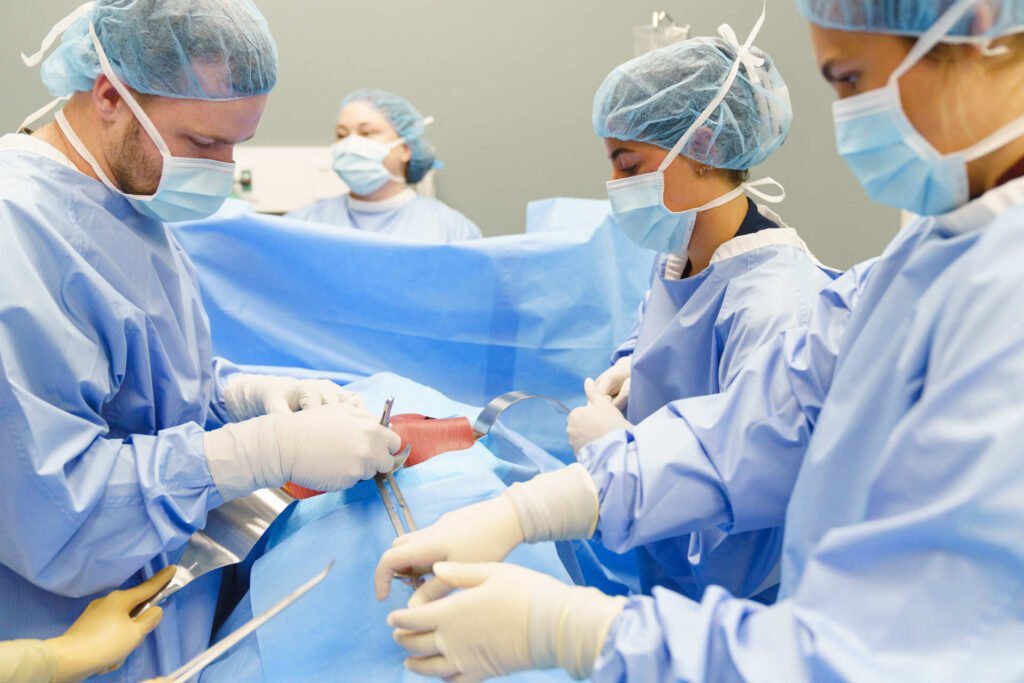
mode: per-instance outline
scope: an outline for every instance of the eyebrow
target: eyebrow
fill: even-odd
[[[615,161],[621,154],[626,153],[632,153],[636,151],[631,149],[621,147],[615,149],[609,156],[610,160]]]
[[[833,71],[835,60],[828,60],[822,65],[821,70],[821,74],[824,79],[829,82],[833,82],[837,79]]]

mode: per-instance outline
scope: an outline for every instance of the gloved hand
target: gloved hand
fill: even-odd
[[[596,384],[596,392],[612,399],[612,404],[621,411],[624,412],[627,406],[630,386],[632,355],[621,357],[607,370],[597,377]]]
[[[375,574],[375,592],[380,601],[389,595],[391,580],[395,572],[411,569],[427,571],[437,563],[445,561],[476,562],[503,560],[518,544],[591,537],[597,522],[598,504],[596,489],[590,476],[580,464],[539,475],[524,483],[515,483],[498,497],[446,513],[432,526],[398,537],[380,559]],[[439,578],[429,579],[423,587],[436,597],[445,591]]]
[[[445,513],[438,521],[428,527],[400,536],[393,541],[391,548],[382,555],[375,573],[375,591],[379,601],[387,598],[394,572],[410,569],[429,571],[435,562],[450,560],[467,561],[500,561],[525,539],[513,501],[506,492],[497,497]],[[428,584],[438,580],[429,579]]]
[[[264,487],[278,487],[290,481],[311,489],[329,491],[345,489],[359,481],[393,469],[395,462],[393,455],[400,449],[401,439],[397,434],[379,424],[379,419],[364,409],[341,404],[330,404],[293,413],[277,413],[254,418],[206,432],[204,440],[205,453],[214,481],[225,500],[246,495]]]
[[[588,400],[588,405],[573,410],[569,415],[567,423],[567,432],[571,446],[577,455],[582,447],[612,431],[629,429],[634,427],[613,404],[606,394],[599,394],[595,381],[587,377],[583,386]]]
[[[361,408],[365,406],[359,394],[343,389],[332,381],[321,379],[307,379],[303,380],[281,376],[240,373],[231,376],[223,393],[226,410],[233,421],[239,421],[267,414],[282,412],[287,413],[333,403],[339,403]]]
[[[466,683],[529,669],[563,668],[576,679],[590,676],[611,624],[625,606],[626,598],[608,596],[593,588],[569,586],[547,575],[510,564],[491,563],[469,564],[446,562],[433,567],[443,596],[458,588],[466,589],[442,599],[425,585],[412,596],[406,609],[393,611],[388,618],[388,625],[394,627],[394,639],[414,656],[405,659],[406,668],[416,673]]]
[[[170,565],[144,583],[127,590],[116,590],[104,597],[92,601],[83,613],[63,635],[44,641],[57,654],[58,668],[55,680],[61,683],[81,680],[94,674],[117,669],[129,655],[160,622],[162,615],[161,607],[150,607],[135,619],[129,617],[132,609],[152,597],[168,583],[175,573],[176,567]]]

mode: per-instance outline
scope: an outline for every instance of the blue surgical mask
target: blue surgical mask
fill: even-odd
[[[935,215],[954,210],[970,200],[967,163],[995,151],[1024,134],[1024,117],[1016,119],[988,137],[961,151],[943,155],[917,131],[902,109],[898,80],[934,47],[975,3],[962,1],[944,14],[916,43],[914,47],[892,74],[884,87],[837,101],[832,105],[838,150],[873,201],[920,215]]]
[[[162,156],[162,169],[158,188],[153,195],[138,195],[125,193],[109,180],[98,163],[70,126],[62,112],[58,112],[55,119],[70,143],[92,168],[103,183],[123,196],[142,214],[162,222],[174,222],[203,219],[216,213],[232,191],[235,165],[214,160],[173,156],[158,130],[131,94],[114,73],[91,24],[90,31],[102,70],[129,107]]]
[[[405,179],[391,174],[384,165],[385,160],[393,148],[406,143],[402,137],[388,144],[358,135],[350,135],[332,145],[333,169],[355,194],[364,195],[374,192],[393,180],[405,184]]]
[[[691,237],[697,214],[727,203],[744,192],[743,184],[702,206],[673,213],[664,204],[664,171],[659,171],[607,182],[607,191],[617,224],[627,237],[640,246],[660,252],[678,253],[687,247]]]

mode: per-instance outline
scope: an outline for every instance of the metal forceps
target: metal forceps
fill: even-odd
[[[383,473],[378,473],[374,478],[378,491],[389,515],[397,536],[419,530],[407,503],[391,471]],[[415,589],[422,585],[428,572],[411,569],[407,571],[393,573],[395,578]],[[385,427],[389,427],[391,413],[395,397],[389,397],[386,401],[380,424]],[[401,519],[395,507],[395,500],[401,511]],[[394,497],[388,492],[385,482],[389,485]],[[405,529],[402,523],[402,517],[405,521]],[[401,468],[400,464],[395,469]]]

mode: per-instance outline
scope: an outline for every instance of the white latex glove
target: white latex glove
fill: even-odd
[[[615,407],[624,412],[628,403],[629,390],[630,386],[632,355],[623,356],[597,378],[595,388],[598,393],[609,397]]]
[[[233,421],[239,421],[267,414],[293,412],[332,403],[340,403],[359,408],[365,408],[362,398],[357,393],[345,390],[333,382],[322,379],[298,379],[281,376],[239,373],[229,379],[224,392],[224,399],[226,410]]]
[[[571,446],[577,455],[582,447],[612,431],[631,429],[633,426],[613,404],[607,395],[598,393],[595,381],[587,377],[584,384],[588,404],[570,412],[567,422],[567,432]]]
[[[513,501],[506,492],[498,497],[446,513],[430,526],[398,537],[393,542],[391,548],[382,555],[375,573],[375,591],[379,601],[387,598],[394,573],[410,569],[428,572],[434,563],[449,560],[478,562],[502,560],[525,539]]]
[[[104,597],[92,601],[81,615],[63,635],[44,641],[57,654],[58,670],[54,680],[63,683],[80,680],[97,673],[111,671],[118,668],[128,656],[160,622],[162,615],[161,607],[151,607],[134,619],[129,615],[133,609],[159,592],[173,577],[176,567],[169,566],[144,583],[130,589],[113,591]]]
[[[446,513],[433,525],[397,538],[381,558],[375,573],[375,592],[380,601],[388,596],[393,574],[407,570],[429,571],[436,563],[446,561],[479,562],[503,560],[519,543],[591,537],[596,526],[598,511],[597,493],[591,478],[581,465],[575,464],[565,468],[537,476],[527,482],[514,484],[498,497]],[[445,592],[440,580],[434,577],[421,587],[437,597]]]
[[[440,599],[424,585],[411,598],[407,608],[389,614],[388,625],[394,627],[394,639],[413,655],[405,660],[406,667],[415,673],[466,683],[529,669],[563,668],[576,679],[590,676],[611,624],[625,606],[626,598],[608,596],[593,588],[570,586],[542,573],[509,564],[491,563],[469,564],[444,562],[434,566],[434,573],[445,589],[440,595],[446,595],[457,587],[465,590]]]
[[[379,419],[364,409],[341,404],[330,404],[293,413],[277,413],[254,418],[206,432],[204,440],[205,452],[214,481],[225,500],[246,495],[261,488],[281,486],[290,481],[311,489],[329,491],[345,489],[359,481],[393,469],[401,441],[398,435],[379,424]]]

